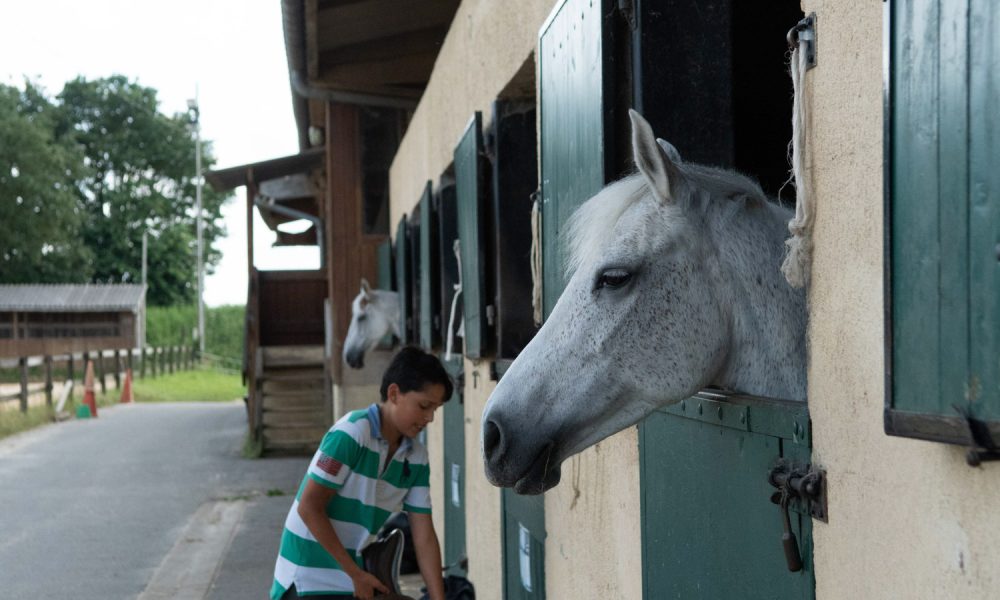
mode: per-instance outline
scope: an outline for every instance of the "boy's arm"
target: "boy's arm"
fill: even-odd
[[[354,586],[354,595],[358,598],[366,600],[373,597],[375,589],[385,594],[389,591],[375,576],[358,567],[339,539],[326,513],[326,507],[336,493],[336,490],[324,486],[311,479],[307,479],[306,486],[299,501],[298,514],[319,543],[339,564],[341,568],[351,579]]]
[[[445,600],[444,585],[442,575],[442,565],[439,542],[435,532],[431,515],[427,513],[408,512],[409,521],[419,568],[431,600]]]

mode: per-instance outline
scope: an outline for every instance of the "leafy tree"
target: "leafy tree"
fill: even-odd
[[[28,81],[23,92],[13,87],[0,84],[0,283],[51,282],[84,282],[91,277],[91,252],[80,236],[82,217],[74,183],[85,176],[83,157],[75,145],[55,136],[53,124],[55,108],[38,88]]]
[[[86,171],[78,181],[79,199],[82,210],[84,242],[93,254],[93,280],[99,282],[138,282],[141,278],[141,249],[143,232],[149,233],[148,261],[149,270],[147,302],[153,305],[168,305],[194,302],[196,287],[195,145],[190,115],[183,113],[167,116],[158,111],[157,91],[119,75],[90,81],[80,78],[68,82],[58,97],[60,104],[55,126],[56,136],[74,140],[82,149]],[[213,241],[226,234],[221,220],[221,208],[228,196],[203,188],[204,257],[207,274],[222,256],[212,245]],[[202,144],[203,167],[206,171],[214,162],[209,144]]]

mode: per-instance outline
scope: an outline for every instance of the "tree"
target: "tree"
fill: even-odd
[[[13,87],[0,85],[0,283],[51,282],[86,282],[91,276],[91,252],[80,236],[82,220],[74,182],[84,176],[83,157],[75,145],[55,136],[53,124],[55,108],[38,88],[28,81],[23,92]]]
[[[153,305],[189,304],[195,300],[196,280],[195,147],[190,116],[183,113],[167,116],[158,111],[157,91],[120,76],[88,81],[80,77],[67,83],[58,97],[60,103],[55,128],[56,137],[66,137],[77,143],[83,152],[86,169],[77,186],[83,221],[83,239],[93,256],[93,280],[99,282],[138,282],[141,278],[141,249],[143,232],[149,233],[149,289],[146,300]],[[203,210],[206,273],[222,258],[220,252],[212,247],[212,242],[226,234],[221,221],[221,208],[228,196],[204,187]],[[203,144],[203,168],[207,170],[214,162],[209,144]]]

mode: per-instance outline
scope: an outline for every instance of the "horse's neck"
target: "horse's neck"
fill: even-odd
[[[791,216],[790,212],[772,204],[747,209],[748,218],[736,220],[729,225],[742,231],[718,231],[714,237],[722,255],[733,259],[720,261],[720,286],[727,291],[731,333],[730,351],[716,382],[726,388],[756,395],[789,399],[804,400],[806,395],[805,298],[803,291],[792,289],[780,272],[787,221]],[[768,244],[750,243],[754,238],[759,239],[762,234],[767,236]]]
[[[399,293],[386,290],[377,290],[375,293],[376,304],[378,308],[386,317],[393,333],[397,338],[401,337],[399,329],[400,322],[400,310]]]

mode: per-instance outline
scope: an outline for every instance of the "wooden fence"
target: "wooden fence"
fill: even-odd
[[[167,346],[141,349],[108,350],[53,356],[32,356],[0,361],[0,369],[16,369],[19,374],[19,389],[16,393],[0,394],[0,403],[19,400],[21,412],[27,412],[29,395],[44,391],[47,405],[52,406],[54,364],[61,364],[68,380],[81,381],[85,375],[87,362],[93,361],[95,381],[103,394],[107,392],[107,373],[112,375],[115,389],[121,389],[123,373],[131,368],[135,378],[155,377],[193,368],[197,363],[196,348],[184,346]],[[29,383],[29,369],[42,366],[43,383]]]

